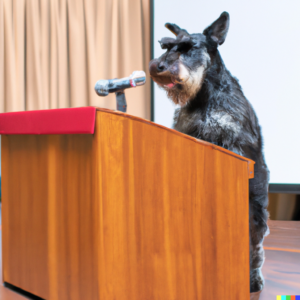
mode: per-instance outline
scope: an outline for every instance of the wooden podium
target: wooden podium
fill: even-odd
[[[2,134],[2,214],[3,246],[3,273],[4,281],[45,299],[60,300],[180,300],[250,299],[249,266],[248,179],[253,178],[254,162],[217,146],[185,135],[164,127],[130,115],[103,109],[88,108],[91,117],[83,127],[94,127],[90,133],[80,127],[80,109],[53,110],[38,112],[0,114],[0,130]],[[50,119],[53,123],[53,130],[46,124]],[[70,122],[79,128],[68,128]],[[55,114],[64,111],[64,117]]]

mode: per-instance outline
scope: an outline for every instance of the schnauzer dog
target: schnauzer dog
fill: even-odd
[[[180,108],[175,111],[174,122],[174,129],[191,136],[216,144],[255,161],[255,177],[249,181],[250,269],[250,292],[256,292],[263,289],[264,281],[261,270],[264,260],[264,251],[262,245],[264,236],[268,234],[267,218],[269,172],[264,160],[262,135],[257,117],[251,105],[245,97],[237,79],[232,76],[225,66],[218,50],[218,46],[224,43],[229,27],[229,16],[228,12],[223,12],[217,20],[204,30],[202,34],[190,34],[185,30],[174,24],[167,23],[165,26],[175,35],[177,39],[165,37],[160,42],[162,48],[167,50],[161,57],[152,60],[149,65],[151,78],[161,87],[166,90],[168,96],[175,104],[179,104]]]

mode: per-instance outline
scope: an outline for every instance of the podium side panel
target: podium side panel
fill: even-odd
[[[100,280],[99,285],[100,299],[119,299],[126,300],[153,299],[157,300],[224,299],[249,299],[249,247],[248,206],[248,167],[247,162],[179,136],[168,131],[124,116],[97,112],[97,125],[100,143],[101,188],[99,197],[101,205],[100,243],[98,255]]]

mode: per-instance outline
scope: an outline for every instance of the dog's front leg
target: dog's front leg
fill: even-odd
[[[262,290],[264,285],[264,279],[261,270],[264,260],[264,254],[263,243],[264,237],[269,232],[267,224],[268,216],[267,208],[266,208],[268,201],[268,184],[250,185],[249,213],[250,244],[250,292],[256,292]]]

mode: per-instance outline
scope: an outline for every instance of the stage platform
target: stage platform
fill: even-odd
[[[292,221],[269,221],[270,235],[265,239],[264,246],[266,253],[266,258],[263,270],[266,282],[264,290],[259,294],[251,294],[251,300],[276,300],[276,295],[300,295],[300,222]],[[2,270],[0,274],[0,300],[41,299],[27,295],[23,295],[16,291],[4,286],[2,281]],[[1,252],[0,268],[2,269],[2,254]],[[0,249],[2,249],[1,240],[0,241]],[[242,300],[240,299],[231,299],[234,300]]]
[[[300,295],[300,221],[269,221],[270,235],[265,239],[264,246],[266,258],[263,268],[263,273],[266,281],[264,290],[258,295],[252,295],[251,300],[257,299],[262,300],[275,300],[277,295]]]

